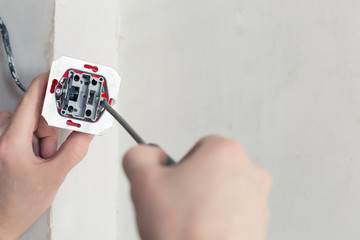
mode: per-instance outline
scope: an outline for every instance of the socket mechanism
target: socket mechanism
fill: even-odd
[[[90,122],[96,122],[100,119],[104,112],[103,106],[100,106],[100,102],[104,100],[108,101],[108,89],[105,77],[100,75],[95,74],[74,69],[68,69],[59,81],[54,78],[50,91],[51,93],[55,93],[56,105],[59,114],[64,117]]]

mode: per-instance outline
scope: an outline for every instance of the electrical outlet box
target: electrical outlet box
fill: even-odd
[[[100,134],[113,125],[113,118],[109,113],[105,112],[104,108],[100,106],[101,101],[107,101],[114,106],[118,93],[121,79],[114,69],[109,67],[84,61],[77,59],[66,57],[62,57],[52,63],[42,114],[50,126],[94,134]]]
[[[107,101],[108,92],[106,84],[106,79],[104,76],[96,75],[88,72],[84,72],[73,69],[69,69],[64,74],[59,83],[55,78],[53,81],[50,92],[55,94],[57,109],[61,116],[92,122],[98,121],[101,117],[104,110],[100,106],[100,101]]]

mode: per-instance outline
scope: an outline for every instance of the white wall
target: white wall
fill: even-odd
[[[274,186],[270,199],[272,214],[268,240],[316,240],[359,239],[360,201],[360,41],[360,1],[310,0],[297,1],[293,0],[278,1],[242,0],[144,1],[121,0],[121,32],[120,67],[124,82],[122,90],[122,112],[146,139],[159,143],[178,160],[200,136],[210,133],[218,133],[241,141],[254,161],[270,170],[274,177]],[[122,229],[122,239],[136,239],[136,234]]]
[[[20,78],[24,85],[28,86],[34,77],[48,70],[51,62],[53,51],[53,45],[52,45],[54,2],[53,0],[38,0],[32,1],[10,0],[0,0],[0,16],[6,24],[9,33],[16,65]],[[5,53],[3,43],[0,36],[0,110],[5,110],[13,112],[18,101],[22,94],[13,83],[8,66],[7,57]],[[49,210],[42,215],[42,217],[19,239],[24,240],[48,240],[50,236],[49,217]]]
[[[293,0],[281,1],[237,0],[207,1],[203,0],[183,1],[136,1],[126,0],[84,1],[59,0],[56,4],[55,27],[55,57],[67,55],[118,67],[123,78],[119,101],[120,112],[146,139],[161,144],[174,158],[179,159],[199,137],[209,133],[219,133],[241,141],[254,161],[268,168],[274,176],[274,186],[270,199],[272,214],[268,239],[278,240],[359,239],[360,202],[360,150],[358,146],[360,133],[360,97],[358,93],[360,72],[360,7],[357,1],[311,0],[297,1]],[[138,239],[126,180],[120,167],[120,156],[133,142],[121,128],[115,128],[105,136],[96,138],[86,159],[72,171],[56,198],[51,214],[52,239]],[[52,16],[50,1],[44,1],[38,4],[0,0],[0,14],[7,22],[12,34],[15,56],[18,60],[18,67],[27,84],[34,75],[47,69],[47,46],[45,39],[51,32],[50,21],[42,18]],[[12,110],[18,99],[10,93],[11,85],[0,88],[0,108]],[[41,226],[22,239],[46,239],[46,214]],[[33,48],[16,39],[39,36]],[[8,79],[6,64],[0,63],[0,78]],[[40,5],[43,13],[28,11]]]
[[[21,80],[27,87],[34,77],[48,70],[52,59],[53,52],[52,45],[54,2],[53,0],[42,0],[28,1],[14,0],[10,1],[6,0],[0,0],[0,14],[8,29],[16,66]],[[0,79],[1,83],[0,92],[0,110],[14,111],[18,100],[21,96],[22,92],[15,87],[13,85],[7,62],[7,58],[1,37],[0,42]],[[37,6],[42,6],[40,11]]]
[[[52,206],[51,217],[52,240],[100,239],[115,239],[118,231],[117,222],[118,188],[118,178],[120,166],[118,150],[119,146],[117,125],[104,136],[96,138],[91,145],[87,157],[71,171],[65,182],[60,189]],[[74,1],[66,0],[56,1],[55,26],[54,53],[55,58],[64,55],[112,66],[116,68],[118,64],[118,56],[117,52],[118,40],[117,26],[119,21],[118,16],[119,8],[116,0],[95,1],[83,0]]]

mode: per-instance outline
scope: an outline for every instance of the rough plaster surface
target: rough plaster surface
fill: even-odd
[[[124,80],[120,93],[120,108],[123,115],[145,138],[160,144],[175,158],[179,159],[199,137],[209,133],[219,133],[241,141],[254,161],[269,169],[274,177],[274,186],[270,199],[272,214],[268,240],[280,240],[359,239],[360,201],[360,150],[359,146],[360,126],[360,97],[359,92],[360,62],[360,7],[358,1],[262,1],[256,0],[190,1],[139,1],[121,0],[119,9],[116,1],[62,1],[57,2],[55,56],[68,55],[115,66],[120,63],[120,72]],[[52,239],[138,239],[132,207],[129,198],[127,181],[120,170],[119,157],[133,142],[121,128],[118,136],[115,129],[109,135],[95,140],[86,159],[72,171],[58,195],[52,210]],[[2,16],[13,33],[10,23],[19,28],[19,21],[7,21],[33,14],[37,11],[24,11],[22,16],[14,14],[22,1],[0,1]],[[20,77],[26,72],[29,80],[38,73],[27,64],[21,63],[22,49],[32,52],[36,47],[30,48],[21,41],[14,44],[14,54],[19,60]],[[6,85],[0,89],[0,107],[11,110],[18,100],[8,93],[13,85]],[[0,61],[1,79],[6,78],[7,67]],[[85,21],[88,15],[100,17],[96,20]],[[95,28],[100,33],[95,36],[88,37]],[[47,65],[38,64],[39,71],[44,70]],[[31,20],[21,23],[30,25],[24,29],[30,30]],[[86,11],[79,11],[81,6],[87,7]],[[115,13],[120,9],[121,20]],[[117,46],[120,51],[118,63]],[[103,156],[102,150],[110,152]],[[83,32],[79,38],[79,28]],[[40,21],[40,25],[48,22]]]
[[[11,0],[13,1],[4,0],[0,0],[0,13],[3,20],[6,24],[10,35],[10,39],[12,44],[13,52],[20,78],[26,87],[28,86],[34,77],[43,72],[48,71],[52,58],[53,51],[52,47],[53,37],[53,23],[54,1],[41,0],[31,1]],[[11,83],[12,79],[8,69],[6,57],[2,41],[0,41],[0,77],[2,84],[0,88],[0,99],[1,109],[11,111],[15,108],[17,101],[22,93]]]
[[[90,147],[87,157],[71,171],[66,180],[60,189],[52,206],[51,219],[52,240],[103,239],[116,239],[118,228],[117,224],[118,194],[119,189],[118,178],[120,166],[118,131],[117,124],[112,129],[102,137],[96,137]],[[56,1],[54,49],[55,59],[64,55],[118,68],[118,35],[117,30],[119,9],[117,0],[94,1],[82,0],[75,1],[69,0]],[[67,134],[63,132],[64,137]]]
[[[199,137],[211,133],[222,134],[242,142],[253,161],[269,169],[274,177],[274,185],[270,198],[272,217],[269,229],[268,240],[317,240],[360,239],[360,229],[358,225],[360,219],[360,80],[360,1],[310,0],[262,1],[258,0],[188,1],[141,1],[121,0],[121,22],[120,63],[123,80],[121,109],[123,113],[145,138],[160,144],[175,158],[179,159]],[[129,219],[122,219],[121,239],[138,239]],[[128,202],[120,207],[131,216],[131,206]],[[121,131],[121,141],[127,141],[127,136]]]
[[[8,29],[19,76],[25,86],[28,86],[33,78],[41,73],[49,70],[50,62],[53,51],[52,45],[54,0],[42,0],[28,1],[14,0],[10,1],[6,0],[0,0],[0,14]],[[9,70],[2,40],[0,42],[0,110],[5,110],[13,112],[18,100],[21,96],[21,92],[16,87],[13,83]],[[24,240],[48,240],[50,236],[49,219],[49,210],[42,215],[42,217],[19,239]]]

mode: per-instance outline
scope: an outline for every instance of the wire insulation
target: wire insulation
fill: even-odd
[[[5,50],[7,55],[9,65],[9,69],[12,76],[16,85],[24,92],[26,91],[26,87],[22,84],[18,77],[17,71],[16,71],[14,59],[11,47],[9,35],[8,31],[5,25],[0,16],[0,29],[4,45]]]

